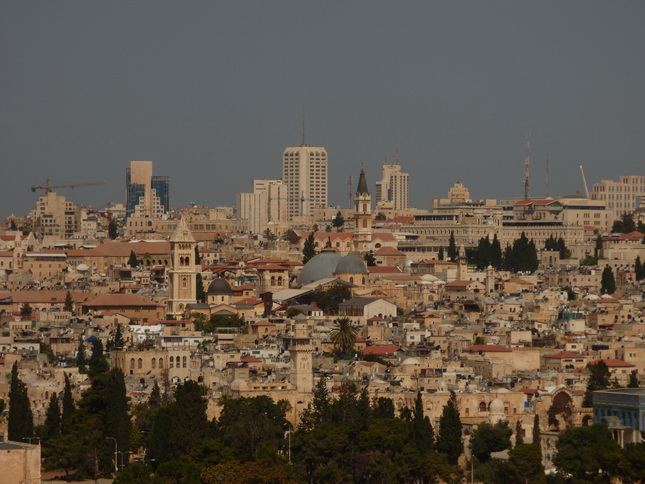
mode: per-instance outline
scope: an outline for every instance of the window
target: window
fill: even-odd
[[[137,365],[138,369],[142,369],[142,358],[139,358],[137,362]]]
[[[174,358],[175,357],[171,356],[169,358],[169,367],[170,369],[174,368]]]

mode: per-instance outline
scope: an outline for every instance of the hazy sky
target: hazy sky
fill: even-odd
[[[372,190],[385,156],[391,161],[398,149],[403,169],[411,175],[411,203],[425,209],[433,198],[444,197],[455,180],[466,183],[475,199],[522,196],[526,130],[532,133],[531,195],[544,196],[546,152],[550,157],[550,195],[563,195],[583,189],[578,166],[583,163],[588,183],[627,174],[645,174],[645,2],[641,1],[345,1],[231,1],[227,2],[129,1],[0,1],[0,216],[28,213],[38,197],[29,188],[50,178],[57,184],[104,181],[107,185],[60,191],[76,202],[103,208],[106,202],[124,202],[125,170],[131,160],[153,160],[155,174],[171,176],[171,206],[195,202],[209,206],[234,204],[236,192],[250,191],[252,178],[280,178],[282,149],[300,143],[302,107],[306,108],[307,144],[325,146],[329,152],[330,204],[348,206],[346,175],[357,175],[363,163]]]

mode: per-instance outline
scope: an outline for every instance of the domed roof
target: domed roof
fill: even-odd
[[[207,292],[210,295],[228,295],[232,294],[232,290],[230,284],[223,278],[217,278],[212,281],[208,287]]]
[[[410,358],[406,358],[401,364],[402,365],[420,365],[421,363],[419,359],[415,357],[408,357]]]
[[[504,414],[505,411],[504,404],[502,401],[496,398],[490,403],[489,412],[492,414]]]
[[[362,258],[355,254],[349,254],[340,260],[336,267],[335,273],[357,273],[366,274],[368,271],[365,263]]]
[[[304,266],[299,276],[298,280],[301,285],[305,285],[326,278],[332,278],[338,264],[343,257],[333,249],[323,249],[322,251],[307,262]]]

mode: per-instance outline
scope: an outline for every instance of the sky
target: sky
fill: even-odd
[[[30,190],[31,185],[101,182],[105,185],[59,190],[75,202],[103,209],[107,202],[125,202],[125,171],[131,160],[153,160],[155,174],[171,176],[171,205],[175,208],[192,202],[208,206],[235,205],[235,193],[250,191],[253,178],[281,178],[281,155],[285,147],[301,144],[303,107],[306,121],[306,144],[325,147],[329,154],[329,198],[331,206],[349,206],[347,177],[365,169],[370,187],[381,177],[381,164],[398,156],[403,170],[410,174],[411,205],[427,210],[433,198],[443,198],[457,180],[469,187],[473,198],[522,197],[527,130],[531,137],[531,196],[561,196],[584,190],[578,165],[583,165],[589,187],[598,180],[645,174],[645,28],[645,1],[503,1],[276,1],[184,2],[171,1],[47,2],[0,0],[0,216],[28,214],[39,196]],[[550,156],[548,188],[546,181],[546,155]]]

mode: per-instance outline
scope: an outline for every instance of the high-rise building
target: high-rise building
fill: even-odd
[[[292,221],[295,217],[312,215],[314,208],[326,207],[328,203],[328,156],[324,147],[314,147],[302,145],[297,147],[287,147],[283,153],[283,181],[287,188],[287,219]]]
[[[404,210],[409,208],[409,174],[401,172],[401,167],[398,158],[394,164],[383,164],[383,175],[381,181],[376,182],[376,192],[375,196],[378,207],[389,208],[396,210]]]
[[[168,212],[170,208],[170,178],[166,176],[153,176],[153,166],[152,161],[131,161],[130,167],[126,169],[126,217],[134,216],[139,217],[157,218],[162,216]]]
[[[33,220],[35,231],[39,236],[50,236],[62,238],[70,238],[81,229],[81,213],[80,208],[63,196],[50,191],[39,198],[36,205],[36,209],[31,212],[30,217]]]
[[[613,220],[619,220],[623,214],[633,213],[637,208],[645,207],[645,176],[635,176],[621,176],[618,182],[610,180],[603,180],[593,185],[591,196],[592,200],[598,200],[605,201],[609,210]]]
[[[248,229],[250,233],[257,234],[264,232],[268,227],[272,232],[283,229],[283,225],[286,221],[287,199],[287,193],[286,186],[282,180],[253,180],[253,192],[237,194],[237,211],[239,219],[248,221]]]

